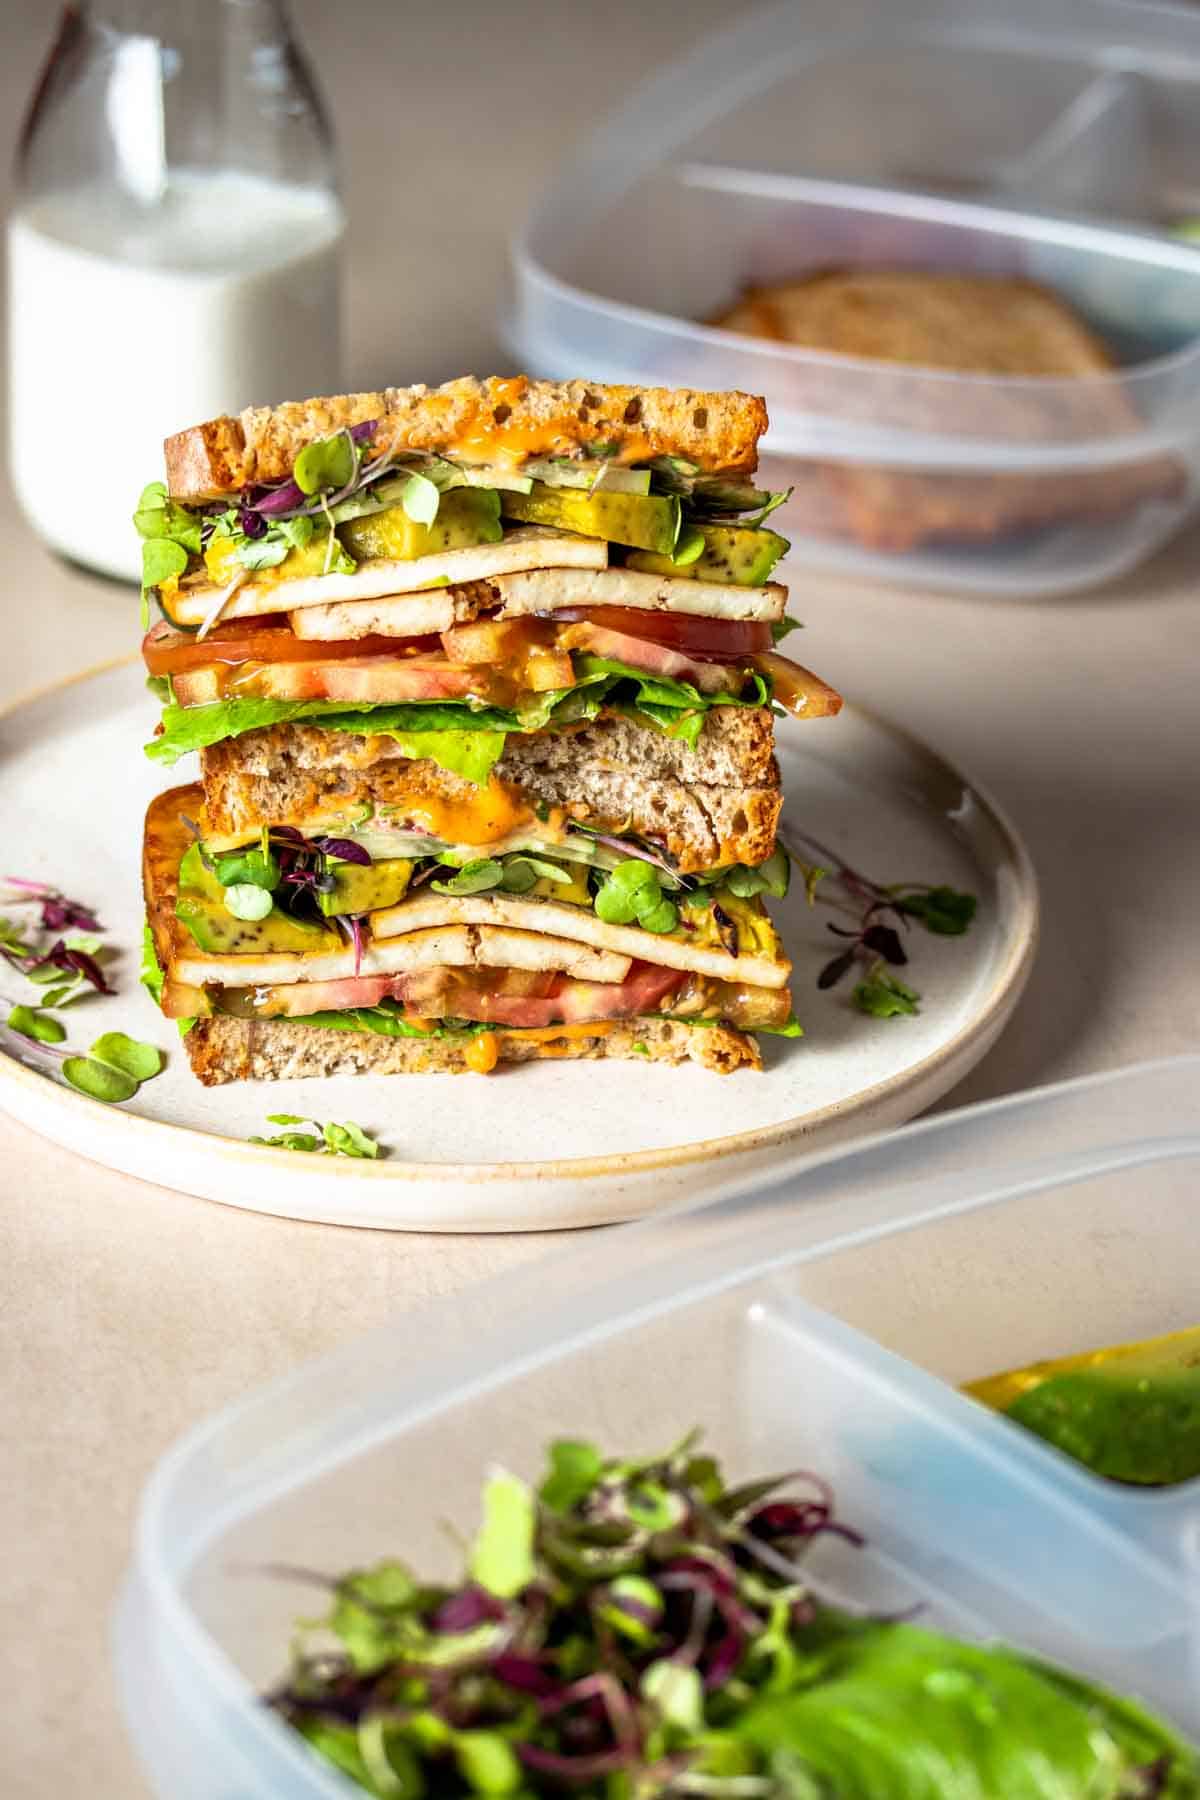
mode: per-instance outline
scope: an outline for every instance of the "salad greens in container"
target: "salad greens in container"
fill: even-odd
[[[331,1595],[328,1612],[300,1627],[288,1675],[268,1702],[326,1760],[379,1800],[576,1795],[582,1800],[644,1800],[661,1795],[737,1800],[1144,1800],[1200,1796],[1200,1759],[1178,1733],[1137,1704],[1014,1648],[963,1642],[925,1628],[918,1617],[857,1616],[826,1603],[804,1569],[805,1550],[826,1533],[861,1543],[819,1477],[802,1471],[732,1487],[693,1434],[664,1454],[641,1459],[608,1458],[586,1441],[556,1441],[537,1489],[497,1467],[485,1481],[482,1522],[457,1586],[433,1584],[393,1560],[331,1580],[308,1574]]]

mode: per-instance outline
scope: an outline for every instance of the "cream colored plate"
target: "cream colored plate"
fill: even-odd
[[[78,1094],[47,1073],[0,1054],[0,1106],[43,1135],[105,1165],[187,1193],[250,1209],[345,1225],[452,1231],[538,1229],[591,1225],[635,1216],[678,1196],[780,1166],[814,1146],[898,1124],[930,1105],[983,1057],[1013,1009],[1031,964],[1037,933],[1037,890],[1025,848],[989,800],[932,751],[880,719],[849,706],[836,721],[777,726],[789,821],[812,832],[876,880],[946,882],[979,895],[979,921],[963,939],[938,939],[914,928],[906,977],[923,994],[920,1016],[879,1022],[850,1008],[846,988],[818,993],[815,974],[834,949],[826,908],[809,909],[797,888],[776,912],[795,963],[792,992],[807,1035],[801,1040],[765,1040],[766,1073],[724,1076],[642,1063],[546,1062],[483,1077],[438,1075],[199,1087],[173,1032],[137,984],[141,922],[139,864],[142,815],[155,788],[191,778],[190,758],[167,779],[140,752],[155,720],[139,664],[124,663],[46,690],[0,716],[0,822],[5,872],[43,880],[94,906],[120,955],[117,997],[88,999],[63,1015],[81,1049],[107,1028],[154,1040],[169,1054],[169,1068],[125,1106],[111,1109]],[[373,1163],[261,1149],[245,1142],[273,1112],[310,1113],[323,1120],[354,1118],[388,1147],[388,1160]],[[23,979],[0,965],[0,993],[18,998]]]

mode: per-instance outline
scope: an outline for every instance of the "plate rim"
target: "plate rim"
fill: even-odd
[[[22,1122],[5,1089],[24,1090],[80,1122],[117,1114],[128,1132],[164,1149],[199,1142],[215,1155],[251,1168],[290,1168],[297,1180],[325,1187],[330,1179],[449,1186],[580,1181],[648,1175],[755,1153],[798,1142],[814,1129],[837,1118],[851,1100],[856,1111],[927,1084],[945,1065],[966,1055],[975,1041],[995,1035],[1019,999],[1034,963],[1040,935],[1040,894],[1032,857],[1004,808],[968,772],[915,733],[869,706],[847,701],[846,709],[923,761],[953,774],[971,793],[1000,840],[1006,862],[1015,875],[1013,902],[1015,909],[1004,960],[982,1002],[954,1034],[918,1062],[843,1099],[775,1124],[657,1149],[527,1162],[419,1162],[390,1155],[386,1160],[322,1159],[320,1168],[304,1153],[263,1146],[108,1106],[72,1090],[0,1049],[0,1110]],[[0,728],[28,707],[50,700],[72,687],[136,664],[139,651],[114,656],[28,690],[0,705]]]

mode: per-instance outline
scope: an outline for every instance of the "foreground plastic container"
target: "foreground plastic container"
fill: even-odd
[[[782,520],[802,558],[827,566],[991,593],[1051,593],[1088,585],[1132,567],[1192,513],[1200,485],[1200,247],[1163,236],[1163,229],[1200,212],[1200,13],[1112,0],[936,0],[790,0],[719,33],[639,91],[604,129],[565,162],[514,249],[516,296],[509,336],[524,365],[542,373],[764,392],[772,412],[763,477],[797,490]],[[709,327],[747,289],[847,267],[960,271],[1026,277],[1059,293],[1111,346],[1120,364],[1112,376],[1032,380],[947,373],[809,351]]]
[[[867,1533],[866,1551],[826,1539],[808,1566],[827,1596],[885,1611],[921,1604],[926,1620],[966,1635],[1006,1637],[1142,1697],[1200,1737],[1200,1481],[1146,1493],[1102,1482],[949,1385],[1016,1362],[1168,1330],[1197,1321],[1196,1212],[1200,1181],[1200,1056],[1095,1078],[961,1112],[805,1164],[777,1186],[720,1198],[587,1239],[456,1301],[427,1308],[269,1387],[195,1432],[164,1461],[147,1490],[116,1624],[116,1665],[127,1721],[158,1793],[173,1800],[298,1800],[356,1792],[265,1710],[255,1696],[283,1672],[294,1619],[313,1611],[313,1588],[264,1572],[268,1563],[337,1572],[392,1554],[449,1574],[459,1565],[444,1524],[473,1529],[483,1475],[494,1460],[532,1476],[550,1436],[587,1435],[611,1447],[658,1449],[700,1422],[735,1476],[807,1466],[833,1481],[839,1516]]]

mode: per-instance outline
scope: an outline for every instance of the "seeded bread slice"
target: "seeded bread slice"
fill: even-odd
[[[648,1018],[534,1032],[501,1028],[483,1035],[489,1041],[485,1050],[479,1034],[424,1039],[386,1037],[371,1033],[324,1028],[286,1020],[243,1020],[224,1014],[197,1020],[183,1040],[194,1073],[206,1087],[238,1080],[291,1080],[354,1074],[388,1075],[410,1073],[487,1071],[493,1047],[501,1064],[550,1059],[630,1058],[676,1064],[691,1061],[722,1075],[742,1068],[761,1069],[761,1054],[753,1038],[728,1026],[699,1026],[680,1021]]]
[[[618,833],[631,831],[662,842],[683,872],[691,873],[734,862],[758,863],[771,854],[782,801],[770,716],[765,709],[718,708],[709,713],[696,750],[620,717],[603,718],[570,733],[511,735],[493,777],[532,808],[539,801],[566,808],[581,821]],[[366,737],[297,724],[271,727],[214,745],[202,752],[206,835],[219,845],[244,838],[265,823],[295,823],[303,829],[335,829],[338,818],[366,805],[395,808],[397,818],[428,801],[463,808],[478,799],[480,790],[428,760],[404,759],[393,739],[382,735]]]
[[[166,439],[164,450],[169,491],[179,501],[200,502],[235,494],[248,485],[280,482],[290,475],[296,456],[307,444],[346,427],[377,420],[376,446],[460,455],[476,462],[586,453],[593,444],[615,445],[618,460],[643,462],[663,453],[686,458],[709,473],[750,474],[757,464],[757,441],[768,425],[764,400],[739,392],[708,392],[511,378],[465,376],[432,389],[424,385],[251,408],[192,427]]]

